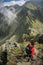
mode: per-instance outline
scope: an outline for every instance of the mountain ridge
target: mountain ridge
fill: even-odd
[[[43,13],[41,14],[39,7],[30,2],[26,2],[28,3],[24,3],[26,4],[22,6],[24,7],[21,7],[17,6],[18,9],[16,9],[20,12],[17,13],[17,17],[15,21],[15,19],[13,19],[13,23],[10,24],[10,28],[9,31],[11,34],[12,32],[14,36],[14,34],[20,37],[21,35],[25,34],[29,35],[29,33],[32,37],[33,34],[33,36],[39,34],[40,32],[43,33],[43,32],[40,31],[41,28],[43,28],[43,15],[42,17]],[[6,7],[9,9],[12,9],[14,6],[8,7],[10,8]],[[30,30],[31,31],[31,35],[30,32]],[[15,8],[16,6],[15,4],[15,6]],[[14,12],[13,14],[15,14]],[[19,9],[20,9],[20,10],[19,11]],[[16,28],[16,26],[17,26],[17,27]],[[15,30],[14,31],[14,29],[15,29]],[[36,30],[36,31],[35,32],[35,30]]]

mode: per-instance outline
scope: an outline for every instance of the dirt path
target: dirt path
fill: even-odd
[[[16,64],[18,65],[30,65],[30,63],[28,62],[24,62],[20,63],[20,62]]]

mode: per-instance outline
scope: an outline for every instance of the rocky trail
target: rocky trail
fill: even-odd
[[[43,65],[43,55],[41,51],[38,56],[37,54],[37,56],[35,61],[31,61],[30,59],[29,63],[25,57],[22,61],[23,62],[18,62],[17,65]],[[41,54],[42,54],[42,55],[41,56]]]
[[[17,56],[15,57],[15,61],[13,60],[8,62],[7,65],[43,65],[43,50],[39,50],[35,52],[37,52],[36,60],[35,61],[31,61],[27,62],[27,58],[25,58],[21,56]]]

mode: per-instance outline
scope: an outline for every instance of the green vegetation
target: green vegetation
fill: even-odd
[[[37,8],[34,4],[30,3],[25,5],[27,6],[26,7],[33,10],[36,10]]]
[[[37,34],[40,34],[40,28],[43,28],[43,16],[41,15],[41,12],[40,12],[40,7],[36,6],[35,4],[32,3],[26,3],[17,15],[16,21],[14,20],[12,22],[9,26],[4,16],[2,13],[0,13],[0,38],[2,37],[2,38],[8,35],[12,34],[11,35],[17,35],[17,38],[18,38],[18,42],[29,41],[31,38],[34,38]],[[23,37],[24,34],[26,35]],[[17,23],[14,22],[17,22]],[[18,24],[17,24],[18,23]],[[43,33],[43,32],[42,32]]]

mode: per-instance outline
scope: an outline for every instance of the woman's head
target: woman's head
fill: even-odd
[[[34,45],[34,40],[31,40],[31,44]]]

